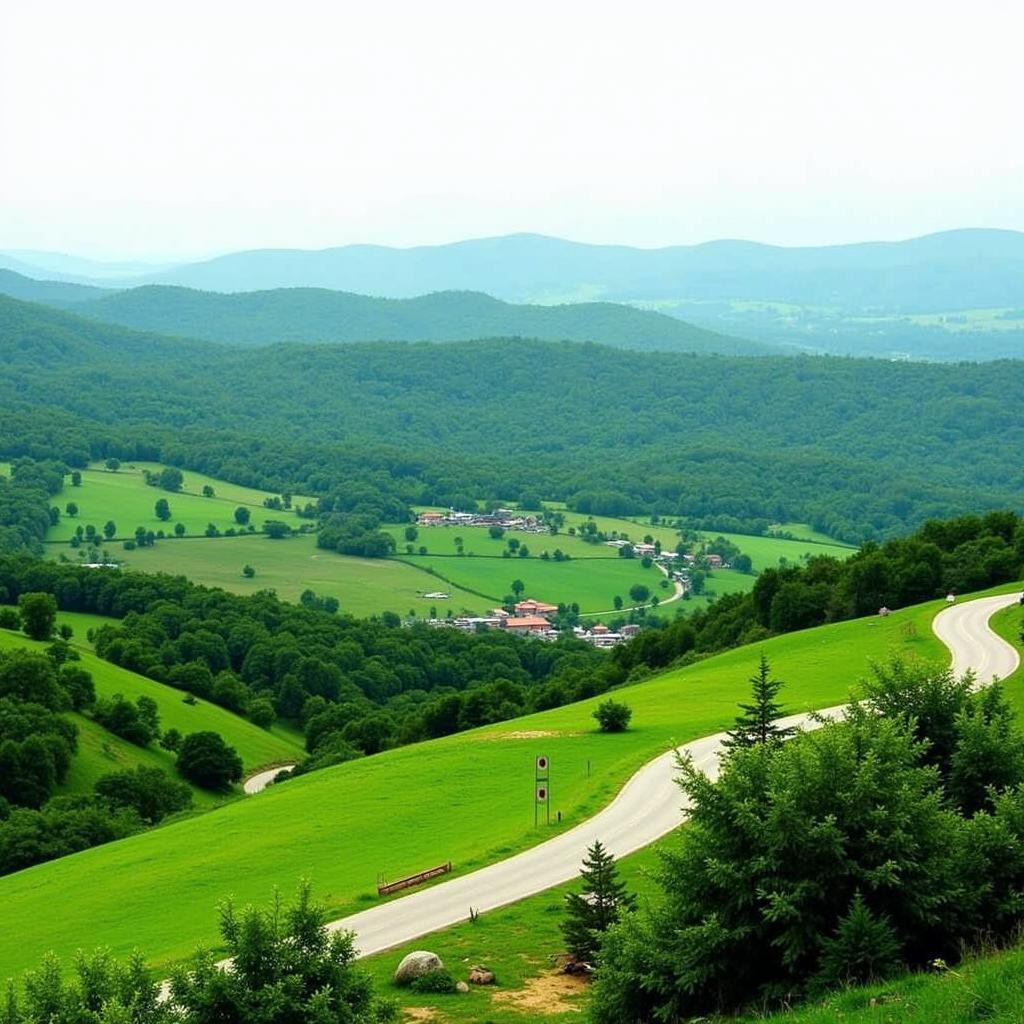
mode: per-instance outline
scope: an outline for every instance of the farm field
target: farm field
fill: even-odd
[[[149,679],[103,660],[84,647],[79,646],[80,666],[92,675],[98,697],[109,698],[118,692],[131,702],[143,695],[151,696],[158,704],[161,729],[176,728],[183,734],[206,730],[218,732],[241,756],[246,772],[301,756],[303,750],[301,737],[289,728],[276,723],[269,731],[259,728],[247,720],[211,702],[200,700],[194,705],[184,703],[181,691]],[[0,650],[24,648],[42,651],[47,644],[33,641],[18,632],[0,629]],[[87,790],[95,780],[88,765],[89,755],[98,753],[95,744],[83,747],[84,759],[69,783],[71,789],[84,788],[73,781],[82,781]],[[156,745],[148,752],[126,743],[134,753],[153,756],[144,759],[172,772],[174,765],[174,756]],[[95,777],[117,768],[102,766],[101,757],[96,757]],[[105,742],[118,740],[105,730],[93,726]],[[111,622],[98,616],[88,616],[100,622]],[[58,622],[73,616],[62,614],[58,616]]]
[[[633,604],[628,593],[634,584],[644,585],[661,600],[671,597],[674,591],[670,582],[655,566],[644,569],[639,559],[609,558],[572,560],[564,562],[545,561],[537,558],[520,559],[453,557],[432,559],[428,556],[402,556],[411,565],[421,564],[431,567],[441,576],[465,588],[487,594],[496,604],[510,593],[512,580],[519,579],[526,585],[522,595],[554,604],[578,602],[582,614],[605,613],[614,614],[613,598],[620,595],[626,608]],[[755,577],[730,570],[718,570],[707,578],[708,591],[719,595],[735,591],[750,590]],[[672,605],[672,614],[676,608],[691,610],[707,603],[705,598],[697,597]]]
[[[617,550],[604,544],[590,544],[563,531],[555,535],[546,532],[532,532],[517,530],[507,530],[502,538],[491,538],[486,527],[472,526],[440,526],[418,527],[416,540],[409,542],[405,537],[406,524],[388,524],[382,528],[395,538],[397,551],[400,557],[405,557],[406,545],[411,543],[416,550],[425,545],[428,555],[457,555],[456,538],[461,538],[466,555],[487,556],[501,558],[509,539],[513,538],[529,548],[531,556],[538,556],[545,550],[552,554],[557,548],[575,559],[615,559],[619,557]]]
[[[17,919],[34,923],[20,934],[0,933],[0,978],[22,970],[50,948],[64,955],[81,946],[107,945],[118,955],[137,946],[161,966],[182,957],[198,942],[216,942],[215,922],[208,909],[228,893],[243,901],[264,901],[275,885],[290,892],[301,877],[310,877],[333,914],[348,913],[376,900],[373,888],[379,871],[396,877],[451,858],[459,873],[498,859],[576,822],[605,804],[635,768],[663,749],[729,726],[762,650],[786,686],[782,698],[790,711],[841,703],[874,661],[892,651],[944,660],[944,650],[929,630],[932,617],[945,603],[933,602],[880,618],[861,619],[771,639],[752,647],[735,650],[617,691],[634,711],[634,728],[621,735],[598,734],[591,726],[595,699],[440,740],[394,750],[297,779],[252,800],[232,803],[218,811],[0,879],[0,900]],[[532,829],[532,758],[542,751],[552,759],[553,808],[562,812],[562,825]],[[45,911],[52,891],[71,893],[59,921]],[[190,878],[190,900],[180,901],[180,878]],[[410,799],[410,793],[429,794],[429,799]]]
[[[252,523],[258,531],[267,519],[282,519],[297,527],[301,522],[293,511],[277,511],[264,508],[262,503],[267,494],[188,472],[184,473],[183,491],[174,493],[145,485],[141,468],[160,469],[156,464],[133,464],[136,468],[125,467],[116,472],[96,468],[83,470],[81,487],[72,486],[69,476],[65,480],[65,486],[51,501],[61,512],[60,521],[47,532],[47,543],[69,541],[78,526],[93,525],[101,535],[106,521],[113,521],[117,528],[114,540],[133,537],[137,526],[172,534],[176,523],[185,525],[187,535],[202,535],[211,522],[221,531],[239,526],[234,519],[234,510],[242,504],[250,508]],[[164,523],[155,516],[154,505],[161,498],[167,499],[172,517]],[[78,505],[78,513],[74,518],[64,512],[69,501]],[[204,483],[214,487],[214,497],[202,497]],[[117,553],[108,541],[113,557],[118,558],[120,545],[116,545]]]
[[[457,615],[463,608],[481,610],[488,604],[482,597],[455,589],[409,565],[393,560],[355,558],[316,548],[316,538],[308,534],[277,541],[259,535],[228,538],[175,539],[157,543],[152,547],[123,553],[122,565],[129,570],[185,575],[195,582],[246,595],[271,588],[284,600],[297,601],[303,590],[310,589],[320,596],[333,596],[339,599],[341,613],[367,617],[388,610],[404,615],[412,608],[422,617],[440,602],[425,599],[422,594],[441,589],[452,594],[450,599],[439,604]],[[248,563],[255,569],[255,576],[250,580],[242,576],[242,568]]]

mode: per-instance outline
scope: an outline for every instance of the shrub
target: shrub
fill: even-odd
[[[410,984],[410,989],[418,993],[429,994],[450,994],[456,992],[456,984],[450,973],[444,969],[433,970],[414,978]]]
[[[601,703],[593,713],[593,717],[598,721],[600,731],[612,733],[625,731],[628,727],[633,711],[626,705],[608,698]]]

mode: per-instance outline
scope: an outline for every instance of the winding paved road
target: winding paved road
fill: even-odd
[[[269,786],[281,771],[290,771],[297,766],[293,763],[287,763],[252,775],[245,779],[243,785],[243,790],[246,795],[254,795],[261,792]]]
[[[674,780],[676,751],[668,751],[638,770],[609,805],[577,827],[524,852],[474,872],[330,923],[330,930],[354,930],[360,956],[368,956],[468,919],[470,907],[484,913],[576,878],[587,847],[598,839],[618,858],[642,848],[679,826],[685,818],[684,798]],[[990,630],[987,623],[993,612],[1018,601],[1018,593],[974,600],[942,610],[933,621],[934,632],[951,651],[954,672],[974,671],[979,685],[1011,675],[1019,665],[1017,650]],[[714,778],[724,732],[686,743],[679,751],[690,755],[695,764]],[[813,728],[816,723],[806,714],[788,717],[784,723]],[[839,716],[842,707],[823,710],[825,717]]]

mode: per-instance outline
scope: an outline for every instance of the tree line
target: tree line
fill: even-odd
[[[0,384],[0,431],[8,456],[56,457],[79,468],[91,459],[152,459],[269,490],[338,497],[367,510],[394,502],[461,506],[538,495],[593,514],[663,514],[703,521],[729,516],[741,522],[805,521],[838,538],[882,540],[959,509],[1014,507],[1024,480],[1011,457],[1022,429],[1003,413],[1024,398],[1024,365],[1014,362],[954,366],[847,359],[698,357],[648,352],[644,358],[594,345],[485,341],[438,346],[395,343],[343,346],[273,346],[243,351],[210,344],[177,342],[97,324],[0,297],[0,335],[6,374]],[[510,433],[493,425],[519,423],[527,407],[532,428]]]

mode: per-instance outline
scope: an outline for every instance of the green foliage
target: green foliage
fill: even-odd
[[[134,769],[106,775],[95,784],[94,793],[114,806],[131,808],[144,820],[151,823],[158,822],[168,815],[189,807],[192,802],[191,792],[188,786],[171,778],[159,769],[140,766]]]
[[[213,954],[198,950],[190,961],[172,974],[171,1001],[182,1024],[213,1024],[226,1019],[264,1024],[290,1024],[299,1020],[313,1024],[387,1024],[398,1016],[392,1005],[375,1001],[369,979],[356,967],[352,933],[325,931],[327,917],[324,908],[312,902],[309,883],[302,884],[295,905],[284,909],[277,894],[270,910],[247,907],[238,912],[230,901],[222,905],[220,912],[220,935],[234,963],[231,971],[218,969]]]
[[[46,593],[22,593],[18,599],[18,608],[24,632],[33,640],[46,640],[52,636],[56,621],[57,603],[53,595]]]
[[[593,717],[598,723],[601,732],[615,733],[622,732],[627,729],[632,716],[632,710],[625,704],[611,699],[607,699],[599,704],[593,713]]]
[[[770,666],[766,657],[762,653],[759,664],[758,673],[750,679],[752,691],[752,702],[739,705],[744,713],[736,718],[734,729],[729,732],[723,746],[729,748],[747,747],[759,744],[777,744],[793,735],[795,729],[779,726],[777,721],[785,715],[783,709],[776,699],[783,685],[782,681],[772,678]]]
[[[242,778],[242,762],[236,751],[225,743],[217,733],[205,731],[186,735],[177,751],[177,768],[182,775],[197,785],[210,790],[225,790]]]
[[[417,976],[411,982],[409,987],[412,991],[423,994],[451,994],[456,992],[456,984],[450,973],[444,969],[436,969]]]
[[[887,705],[872,696],[852,708],[846,723],[828,725],[785,743],[735,747],[714,784],[689,763],[682,764],[682,786],[692,805],[690,823],[664,861],[661,905],[613,930],[603,948],[603,967],[594,1003],[595,1021],[686,1017],[782,999],[829,984],[888,974],[902,964],[919,964],[938,953],[951,957],[976,934],[1007,935],[1020,923],[1019,887],[1024,884],[1024,858],[1018,845],[1024,832],[1024,792],[1019,775],[1009,779],[993,747],[1000,741],[1010,762],[1018,760],[1021,739],[1016,730],[993,730],[977,759],[970,745],[972,794],[992,786],[986,808],[960,805],[939,770],[943,757],[928,730],[955,723],[947,749],[962,750],[972,717],[954,711],[960,688],[950,686],[945,670],[893,668],[872,690],[888,697],[898,688],[911,707],[932,709],[925,725],[907,714],[899,700]],[[657,977],[657,986],[642,985],[639,979]],[[988,720],[1004,721],[1001,709]]]
[[[96,701],[92,714],[94,719],[111,732],[141,747],[146,747],[159,736],[159,718],[157,706],[152,699],[146,696],[139,696],[134,704],[126,699],[120,694],[115,694],[108,699]]]
[[[619,877],[613,856],[606,851],[599,840],[588,848],[581,872],[582,891],[566,893],[565,919],[562,924],[562,933],[569,951],[578,960],[593,963],[597,958],[602,936],[625,913],[635,909],[636,900]]]

